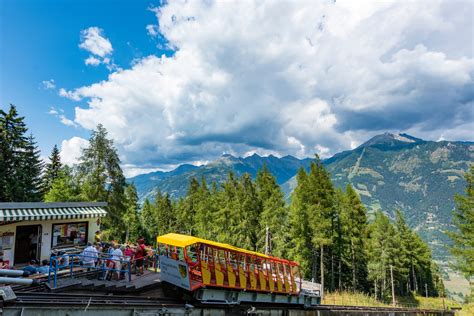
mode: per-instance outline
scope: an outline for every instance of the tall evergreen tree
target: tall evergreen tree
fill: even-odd
[[[234,210],[233,215],[235,225],[234,240],[234,244],[240,247],[249,249],[256,250],[259,237],[259,216],[261,212],[261,203],[257,193],[256,188],[249,174],[245,173],[241,178],[237,188],[237,202],[238,200],[237,208]]]
[[[209,190],[209,189],[204,176],[203,175],[199,188],[199,202],[196,210],[194,222],[194,231],[197,236],[206,239],[213,239],[216,228],[214,223],[215,221],[215,216],[218,211],[218,205],[215,201],[218,193],[215,184],[213,184],[213,191]]]
[[[365,239],[367,235],[367,221],[366,210],[361,201],[358,195],[349,183],[346,188],[346,207],[343,208],[342,219],[343,233],[348,242],[348,255],[351,268],[351,276],[352,274],[351,286],[353,291],[362,290],[366,280],[367,274],[365,247]]]
[[[77,177],[74,173],[73,169],[65,165],[60,169],[56,178],[54,179],[48,192],[45,193],[44,198],[44,202],[65,202],[82,201],[81,191],[79,183]]]
[[[297,184],[291,196],[291,203],[289,213],[289,245],[290,243],[289,252],[290,258],[300,263],[302,271],[303,277],[307,278],[311,278],[314,268],[313,263],[315,263],[315,250],[312,243],[312,234],[310,224],[310,220],[314,220],[308,217],[308,197],[309,191],[307,190],[308,180],[308,175],[302,167],[298,172],[296,178]]]
[[[48,163],[45,165],[44,172],[42,179],[42,184],[41,189],[44,195],[45,194],[50,191],[53,183],[59,176],[60,171],[62,167],[60,156],[60,152],[56,144],[54,146],[50,154]]]
[[[32,135],[26,137],[27,128],[23,117],[19,116],[15,106],[11,104],[8,113],[0,109],[0,201],[8,202],[9,201],[36,201],[40,200],[41,196],[39,188],[39,180],[42,170],[42,163],[39,156],[39,151]]]
[[[192,177],[189,181],[189,184],[187,194],[180,202],[176,211],[177,220],[180,224],[180,231],[184,233],[192,235],[195,222],[196,213],[198,209],[201,202],[201,194],[200,185],[196,178]]]
[[[43,168],[43,163],[40,157],[40,152],[32,134],[27,139],[24,149],[21,153],[21,157],[19,169],[20,190],[19,201],[29,201],[34,202],[42,200],[41,181],[41,176]]]
[[[153,242],[158,234],[158,226],[156,213],[156,209],[153,205],[149,200],[150,199],[145,199],[140,212],[139,215],[140,224],[142,228],[141,232],[144,237],[148,243]]]
[[[325,289],[325,276],[327,271],[326,266],[326,257],[333,259],[332,248],[329,248],[329,252],[325,253],[325,249],[331,246],[335,229],[335,191],[331,181],[330,176],[316,154],[316,159],[311,163],[307,187],[308,193],[308,218],[311,218],[310,224],[312,237],[312,248],[314,253],[319,248],[320,282]],[[332,280],[335,277],[331,275]]]
[[[288,222],[288,211],[283,193],[274,176],[271,174],[266,165],[257,173],[256,181],[255,181],[259,198],[262,204],[262,210],[259,218],[258,247],[258,251],[265,251],[265,239],[267,227],[269,232],[272,251],[272,254],[276,256],[286,257],[287,246]]]
[[[108,139],[106,130],[100,123],[90,137],[88,147],[84,148],[80,159],[79,170],[80,178],[82,182],[82,193],[85,200],[92,201],[104,201],[108,202],[108,214],[105,218],[104,223],[105,229],[109,230],[111,236],[115,238],[119,237],[126,230],[122,217],[125,212],[124,197],[125,178],[120,165],[120,161],[112,140]]]
[[[374,284],[374,289],[376,297],[385,299],[391,295],[390,288],[390,270],[396,263],[397,247],[396,232],[388,217],[379,211],[375,216],[375,221],[371,224],[370,231],[370,241],[368,246],[369,252],[369,259],[368,264],[369,278]]]
[[[470,299],[474,302],[474,217],[474,165],[471,165],[469,171],[464,175],[467,183],[464,197],[458,194],[455,198],[456,204],[456,209],[453,213],[453,222],[457,229],[457,231],[448,233],[453,242],[453,246],[450,250],[456,259],[455,268],[462,272],[463,274],[470,283],[471,289],[471,295]]]
[[[176,217],[176,207],[174,207],[170,198],[168,194],[162,194],[158,192],[155,199],[155,213],[157,225],[156,226],[156,232],[153,237],[156,239],[156,236],[178,231],[180,225]]]
[[[398,259],[399,265],[396,270],[397,274],[397,278],[400,282],[399,287],[399,291],[401,295],[407,295],[411,291],[415,291],[416,278],[410,278],[410,272],[415,276],[417,249],[415,249],[416,244],[415,241],[415,235],[409,228],[400,210],[396,210],[395,225],[397,233],[396,239],[400,241],[398,255]]]
[[[217,241],[236,245],[237,220],[236,210],[239,210],[239,203],[238,196],[239,184],[233,172],[230,172],[226,181],[222,185],[222,191],[217,194],[216,199],[220,206],[218,212],[214,215],[216,216],[215,225],[215,237]]]
[[[123,219],[126,225],[125,240],[126,242],[130,241],[136,241],[140,234],[140,222],[138,216],[138,211],[139,207],[138,202],[138,197],[136,187],[132,184],[128,184],[125,189],[125,201],[126,211],[123,217]]]

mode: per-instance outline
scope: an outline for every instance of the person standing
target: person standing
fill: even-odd
[[[141,237],[138,241],[138,245],[136,250],[135,253],[135,258],[136,268],[138,269],[137,276],[142,275],[144,272],[143,263],[144,265],[145,248],[144,241]]]
[[[38,242],[38,235],[34,233],[32,233],[29,235],[30,245],[30,258],[35,260],[36,258]]]
[[[121,261],[123,258],[123,253],[121,249],[119,244],[115,244],[114,246],[114,250],[112,252],[112,258],[111,258],[114,264],[115,273],[113,274],[115,275],[117,280],[121,279],[120,278],[120,271],[118,270],[121,270]]]
[[[82,254],[83,256],[83,261],[82,259],[83,265],[84,267],[94,267],[96,262],[98,258],[98,254],[97,249],[93,246],[91,242],[88,242],[87,246],[84,250]],[[89,268],[87,269],[90,270]]]

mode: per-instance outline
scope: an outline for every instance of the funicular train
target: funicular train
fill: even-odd
[[[308,292],[302,289],[302,281],[299,264],[295,262],[236,247],[230,245],[181,234],[172,233],[157,237],[162,282],[169,284],[180,289],[183,293],[202,303],[212,303],[235,304],[255,302],[303,305],[307,307],[320,304],[320,298],[319,291]]]

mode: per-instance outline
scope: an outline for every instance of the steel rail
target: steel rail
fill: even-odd
[[[185,307],[187,302],[167,297],[152,297],[91,294],[55,293],[33,293],[21,292],[16,294],[18,298],[14,301],[8,302],[4,302],[4,306],[27,306],[38,305],[51,307],[56,306],[83,306],[87,305],[92,306],[125,307],[135,306],[150,307]],[[407,312],[430,313],[450,313],[451,311],[447,310],[407,308],[393,307],[371,307],[357,306],[335,305],[319,305],[304,309],[314,310],[339,311],[354,312]],[[210,309],[217,308],[231,308],[244,309],[250,307],[270,309],[279,309],[283,308],[292,309],[303,309],[303,306],[297,306],[290,304],[258,303],[248,303],[230,306],[225,304],[215,304],[211,305],[195,302],[188,302],[192,305],[199,308],[206,308]]]

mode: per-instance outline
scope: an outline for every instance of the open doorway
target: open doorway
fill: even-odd
[[[34,259],[39,261],[40,257],[41,243],[41,225],[31,225],[27,226],[17,226],[16,231],[15,242],[15,246],[14,261],[15,265],[27,263],[31,260]]]

